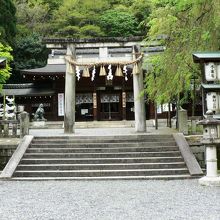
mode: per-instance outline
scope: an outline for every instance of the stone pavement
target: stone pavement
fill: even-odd
[[[174,129],[171,129],[167,127],[162,127],[157,130],[156,131],[154,127],[148,127],[146,133],[136,133],[134,128],[133,127],[129,128],[89,128],[75,129],[75,133],[70,135],[77,136],[97,136],[116,135],[126,135],[149,134],[171,134],[175,132],[178,132]],[[32,135],[39,136],[43,136],[47,135],[51,136],[54,135],[67,135],[65,134],[64,133],[64,129],[30,129],[30,134]]]
[[[174,181],[57,181],[15,182],[0,181],[0,219],[3,220],[91,220],[183,220],[220,220],[220,188],[215,188],[203,187],[198,185],[198,180],[176,180]]]

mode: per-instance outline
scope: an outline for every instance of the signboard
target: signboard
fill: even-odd
[[[88,113],[88,109],[81,109],[81,115],[89,114]]]
[[[58,116],[64,116],[64,93],[58,93]]]

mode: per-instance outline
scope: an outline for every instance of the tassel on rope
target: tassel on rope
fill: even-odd
[[[106,76],[106,71],[104,66],[101,66],[100,68],[100,72],[99,76]]]
[[[132,74],[135,75],[139,74],[139,71],[137,63],[135,63],[133,69]]]
[[[67,66],[67,72],[71,74],[75,73],[74,72],[72,64],[71,65],[68,61]]]
[[[118,65],[116,69],[115,76],[122,77],[120,76],[124,76],[123,75],[120,65]]]
[[[90,77],[89,70],[88,66],[87,68],[86,66],[85,69],[83,71],[82,77],[88,77],[86,78]]]

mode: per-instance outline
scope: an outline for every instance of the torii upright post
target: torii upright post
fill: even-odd
[[[75,132],[74,128],[75,122],[75,77],[75,68],[72,68],[71,64],[68,62],[66,62],[66,66],[65,83],[65,105],[64,124],[64,133],[73,133]],[[74,60],[76,58],[75,49],[75,45],[73,44],[67,44],[67,56],[71,56]]]
[[[144,88],[143,81],[143,72],[141,62],[138,64],[139,74],[133,74],[133,84],[134,102],[135,120],[135,131],[138,132],[146,132],[146,123],[145,106],[144,97],[142,96],[140,96],[141,90],[142,92]],[[136,54],[140,53],[140,49],[139,46],[134,46],[133,49],[133,59],[135,59],[137,58]]]

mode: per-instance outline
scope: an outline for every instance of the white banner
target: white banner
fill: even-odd
[[[58,93],[58,116],[64,116],[64,93]]]

